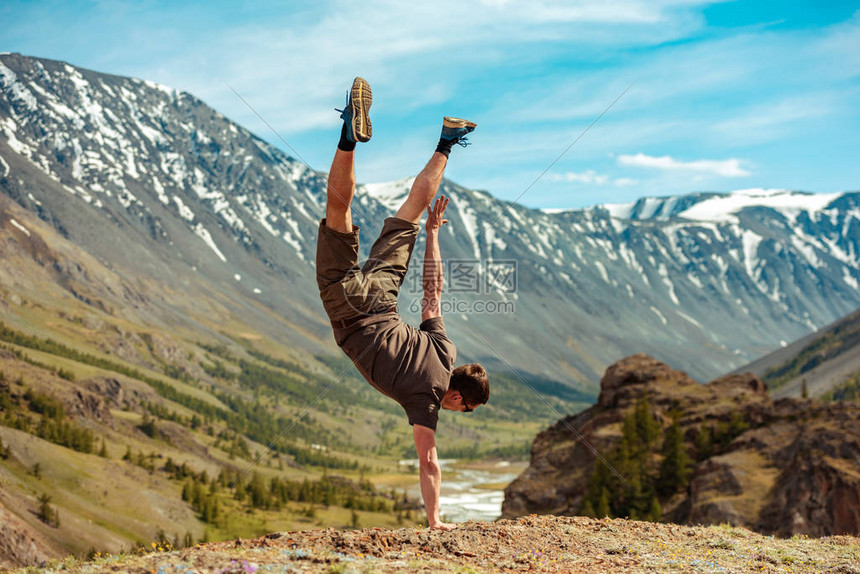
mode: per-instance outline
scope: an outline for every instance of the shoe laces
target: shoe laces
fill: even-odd
[[[465,148],[472,144],[468,140],[468,138],[464,135],[458,138],[454,143],[461,146]]]
[[[347,115],[347,110],[349,107],[350,95],[349,91],[347,91],[346,96],[346,100],[345,105],[343,109],[335,108],[333,109],[336,111],[340,113],[340,118],[345,120]]]

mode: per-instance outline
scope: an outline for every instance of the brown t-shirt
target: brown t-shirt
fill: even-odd
[[[416,329],[404,323],[395,311],[365,318],[346,329],[334,329],[336,342],[353,362],[368,382],[379,391],[397,401],[405,409],[410,425],[418,424],[436,430],[438,413],[443,395],[447,391],[456,355],[456,348],[446,334],[443,319],[439,317],[426,320]]]

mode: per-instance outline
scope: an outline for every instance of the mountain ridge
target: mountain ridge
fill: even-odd
[[[758,204],[744,206],[719,220],[689,220],[680,215],[707,202],[725,202],[742,196],[706,192],[671,198],[643,198],[628,210],[629,219],[619,218],[621,207],[601,206],[552,214],[505,202],[446,180],[440,190],[452,198],[448,225],[440,240],[446,259],[472,264],[468,288],[455,289],[449,272],[446,295],[453,305],[445,320],[464,360],[481,360],[502,371],[510,364],[520,371],[550,377],[593,393],[604,366],[631,352],[648,351],[705,379],[727,371],[860,306],[860,210],[860,193],[837,193],[827,205],[793,210]],[[157,277],[174,290],[204,289],[227,302],[237,317],[258,306],[256,327],[290,345],[334,353],[313,280],[315,233],[326,195],[323,176],[228,120],[189,94],[146,82],[82,70],[68,64],[11,54],[0,57],[0,135],[3,193],[91,253],[126,274]],[[356,218],[370,235],[405,191],[409,177],[391,183],[358,185],[354,206]],[[414,265],[401,298],[401,310],[409,321],[420,294]],[[516,290],[508,290],[487,270],[496,261],[515,262]],[[488,304],[514,312],[475,312],[476,304]],[[493,332],[488,348],[471,329]],[[370,242],[363,232],[363,254]]]

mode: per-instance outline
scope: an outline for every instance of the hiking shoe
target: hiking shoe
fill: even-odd
[[[467,144],[465,136],[476,128],[476,123],[464,119],[451,117],[444,117],[441,135],[441,139],[451,141],[465,147]]]
[[[372,94],[371,89],[367,81],[360,77],[355,77],[351,89],[347,96],[347,103],[343,110],[336,109],[345,123],[347,139],[352,142],[366,142],[371,139],[372,128],[368,113],[372,103]]]

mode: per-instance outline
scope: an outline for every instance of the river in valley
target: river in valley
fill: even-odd
[[[482,521],[492,521],[500,516],[504,488],[526,468],[527,462],[462,462],[452,459],[439,460],[443,473],[440,505],[443,519],[449,522]],[[409,496],[421,500],[420,486],[417,482],[406,489]],[[400,461],[401,467],[414,467],[417,476],[417,459]]]

